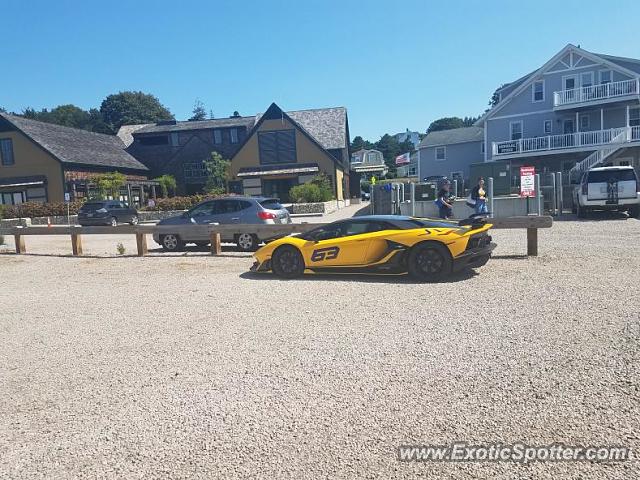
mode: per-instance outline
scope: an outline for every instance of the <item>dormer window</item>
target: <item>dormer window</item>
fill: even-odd
[[[532,86],[532,101],[535,102],[539,102],[544,101],[545,93],[544,84],[544,80],[538,80],[540,81],[535,81]]]

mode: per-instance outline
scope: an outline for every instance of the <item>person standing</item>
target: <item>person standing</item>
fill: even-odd
[[[437,195],[436,204],[438,205],[440,218],[447,219],[453,216],[452,210],[453,206],[454,198],[450,191],[451,183],[447,180],[445,180],[442,186]]]
[[[471,199],[475,201],[475,213],[477,214],[488,213],[487,203],[486,192],[484,188],[485,183],[483,177],[479,177],[477,185],[472,189],[471,194]]]

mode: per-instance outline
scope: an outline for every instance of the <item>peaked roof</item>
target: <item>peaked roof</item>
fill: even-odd
[[[311,109],[285,112],[289,118],[305,130],[325,149],[338,149],[347,148],[347,134],[348,128],[347,111],[345,107],[334,107],[330,108]],[[244,126],[249,130],[256,125],[264,114],[260,113],[254,116],[236,117],[198,121],[182,121],[175,124],[164,124],[160,125],[154,124],[122,126],[117,133],[128,146],[131,142],[127,143],[135,134],[166,133],[171,132]]]
[[[437,131],[433,131],[426,135],[420,143],[418,148],[423,148],[433,146],[446,145],[471,142],[482,141],[484,140],[484,130],[482,127],[473,126],[461,128]]]
[[[525,88],[529,86],[533,80],[539,77],[551,68],[567,54],[570,52],[575,52],[595,62],[606,65],[628,75],[636,77],[640,74],[640,60],[618,57],[590,52],[572,44],[568,44],[541,67],[511,83],[505,85],[498,90],[502,95],[502,100],[495,106],[483,115],[475,124],[477,126],[482,126],[487,119],[492,116],[501,109],[513,98]]]
[[[124,143],[117,136],[95,133],[79,129],[42,122],[7,114],[0,114],[0,118],[4,120],[20,131],[62,163],[136,170],[147,171],[147,167],[126,152]]]

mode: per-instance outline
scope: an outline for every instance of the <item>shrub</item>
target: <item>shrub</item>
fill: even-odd
[[[329,179],[323,174],[318,174],[311,181],[304,184],[295,186],[290,189],[289,195],[294,203],[310,203],[325,202],[330,200],[334,197]]]
[[[221,195],[200,194],[189,196],[182,196],[167,198],[159,198],[155,200],[155,205],[152,209],[147,206],[142,208],[141,210],[154,211],[163,211],[186,210],[205,200],[216,198]]]
[[[121,243],[118,243],[116,247],[117,253],[119,255],[123,255],[126,253],[126,249],[124,245],[120,242]]]
[[[5,218],[24,218],[58,216],[67,216],[67,204],[63,202],[57,203],[45,203],[27,202],[16,205],[5,205],[2,216]],[[83,204],[85,200],[78,200],[69,203],[69,213],[74,216]]]

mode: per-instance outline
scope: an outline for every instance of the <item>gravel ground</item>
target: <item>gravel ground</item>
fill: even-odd
[[[85,258],[71,258],[66,237],[27,237],[28,256],[0,255],[0,276],[4,285],[0,299],[0,478],[289,478],[632,479],[640,477],[638,460],[621,463],[398,463],[396,450],[399,444],[447,444],[454,441],[544,444],[625,445],[640,453],[640,398],[638,368],[640,357],[640,256],[638,252],[640,221],[610,218],[589,221],[559,221],[540,235],[540,257],[526,259],[524,231],[494,231],[499,246],[492,261],[475,274],[462,274],[443,284],[421,285],[400,277],[312,276],[289,282],[246,273],[252,262],[250,256],[228,251],[224,257],[212,258],[203,249],[172,256],[155,253],[146,258],[115,256],[115,237],[93,236],[84,238]],[[133,239],[123,239],[128,254],[136,252]]]

